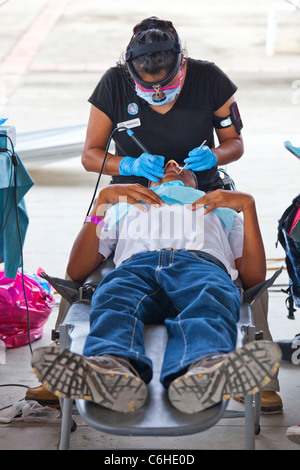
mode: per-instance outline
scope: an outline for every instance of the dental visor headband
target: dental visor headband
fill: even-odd
[[[145,89],[153,88],[158,87],[162,88],[171,82],[176,75],[179,69],[181,62],[181,45],[178,37],[178,43],[172,40],[152,42],[137,46],[132,49],[127,50],[125,55],[125,59],[129,71],[134,80]],[[140,56],[145,55],[149,53],[156,52],[161,52],[164,51],[172,51],[176,53],[177,57],[168,76],[161,81],[155,82],[148,82],[141,79],[137,74],[132,64],[132,60]]]

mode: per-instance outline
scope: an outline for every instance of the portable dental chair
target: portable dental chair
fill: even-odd
[[[255,434],[259,434],[260,430],[259,424],[261,393],[245,396],[245,412],[227,411],[228,400],[224,400],[217,405],[195,414],[185,414],[175,409],[169,402],[166,391],[159,381],[162,358],[161,352],[164,348],[166,343],[166,331],[164,325],[146,325],[144,333],[146,354],[153,360],[153,377],[148,387],[148,400],[145,406],[133,413],[121,413],[107,409],[90,401],[76,400],[77,411],[89,425],[98,430],[109,434],[137,436],[176,436],[199,433],[212,427],[222,418],[245,417],[245,449],[255,449]],[[46,273],[42,274],[71,306],[63,322],[53,334],[53,339],[58,342],[60,346],[81,355],[89,328],[89,319],[91,298],[95,289],[103,277],[115,267],[111,256],[82,284],[76,282],[49,277]],[[280,273],[281,268],[268,280],[255,287],[241,293],[242,299],[238,329],[238,335],[237,348],[251,341],[262,339],[261,333],[256,332],[253,322],[251,306],[274,282]],[[73,400],[64,398],[61,402],[62,416],[60,450],[66,450],[70,448],[70,436],[76,425],[73,420]]]
[[[261,400],[261,393],[245,396],[245,412],[227,411],[229,400],[225,400],[214,406],[198,413],[192,414],[183,413],[175,409],[170,403],[166,391],[159,381],[163,354],[167,340],[167,334],[164,325],[145,325],[144,333],[145,347],[145,353],[153,362],[153,377],[148,387],[148,399],[146,405],[134,413],[121,413],[107,409],[90,401],[76,400],[76,407],[77,411],[89,425],[98,430],[109,434],[137,436],[178,436],[199,433],[212,427],[222,418],[232,418],[245,417],[245,449],[255,449],[255,434],[259,434],[260,430],[259,424]],[[91,299],[95,289],[107,273],[115,268],[111,255],[107,260],[100,264],[96,270],[82,283],[50,277],[45,273],[41,274],[70,305],[67,315],[57,329],[53,333],[53,338],[60,346],[81,355],[90,326],[89,321]],[[237,348],[241,347],[248,342],[262,339],[262,332],[256,332],[253,320],[252,306],[273,283],[283,269],[279,269],[270,279],[246,291],[240,289],[242,301],[238,326]],[[76,426],[73,421],[73,400],[64,398],[61,402],[62,416],[60,450],[66,450],[70,448],[70,435]],[[218,168],[224,189],[235,190],[235,184],[224,169]],[[102,171],[101,169],[95,190],[94,197],[98,186]],[[135,139],[139,147],[142,144]],[[134,138],[131,132],[130,137]]]

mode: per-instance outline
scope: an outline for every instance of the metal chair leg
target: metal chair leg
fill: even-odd
[[[61,433],[60,439],[59,450],[68,450],[70,447],[70,436],[72,425],[72,416],[73,400],[64,398],[61,401],[62,418]]]
[[[65,398],[63,399],[61,398],[60,400],[62,416],[61,434],[60,439],[59,450],[68,450],[70,447],[70,437],[72,426],[72,420],[73,400]],[[70,325],[60,325],[59,332],[59,343],[61,347],[65,348],[69,348],[70,342],[69,331],[71,327]]]
[[[257,405],[255,399],[255,395],[246,395],[245,398],[245,446],[246,450],[255,450],[255,428],[257,415],[256,412]]]

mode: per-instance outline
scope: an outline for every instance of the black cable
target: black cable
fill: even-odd
[[[14,166],[14,195],[15,205],[16,217],[17,227],[19,242],[20,249],[21,265],[21,272],[22,286],[25,303],[26,307],[27,317],[27,326],[28,342],[31,353],[32,354],[33,353],[32,348],[30,334],[30,318],[29,309],[26,292],[24,278],[24,266],[23,255],[22,238],[19,221],[18,207],[17,188],[17,166]]]
[[[6,198],[2,212],[1,222],[0,229],[0,241],[4,231],[5,227],[7,223],[12,207],[13,203],[13,198],[12,200],[9,209],[6,214],[7,203],[8,204],[11,186],[12,179],[13,173],[13,166],[12,164],[11,168],[7,193]],[[10,153],[11,161],[12,159],[12,153],[9,149],[5,149],[6,153]],[[0,134],[0,137],[9,137],[5,134]],[[6,216],[6,220],[4,222],[4,220],[5,215]],[[12,143],[11,141],[11,145],[13,145]]]
[[[11,171],[10,173],[8,189],[6,198],[3,209],[1,221],[0,230],[0,241],[2,236],[11,211],[13,200],[12,200],[8,211],[6,215],[6,211],[6,208],[9,200],[9,196],[11,187],[11,183],[12,179],[13,171],[12,172],[13,167],[11,167]],[[6,220],[4,222],[4,217],[6,216]]]
[[[107,156],[110,144],[113,136],[116,131],[126,130],[127,131],[127,135],[132,139],[143,152],[150,153],[140,141],[134,135],[132,131],[125,126],[120,126],[115,128],[114,128],[110,136],[107,144],[103,161],[102,165],[97,181],[92,199],[89,208],[87,212],[87,216],[88,216],[90,212],[93,205],[98,187]]]
[[[17,166],[19,163],[18,159],[16,153],[15,155],[14,146],[12,140],[9,135],[1,133],[0,132],[0,137],[4,137],[8,139],[10,142],[12,148],[11,152],[11,156],[12,164],[15,166]],[[6,149],[1,149],[2,152],[2,150],[6,152],[10,150]]]
[[[12,387],[12,386],[16,387],[20,387],[29,388],[29,386],[24,384],[9,383],[7,384],[0,384],[0,387]]]
[[[5,226],[11,210],[11,206],[10,208],[7,215],[6,221],[3,226],[3,223],[6,210],[6,207],[8,203],[11,185],[12,177],[12,168],[14,167],[11,167],[11,170],[9,180],[8,189],[5,203],[3,208],[1,221],[0,228],[0,240],[5,227]],[[11,160],[12,158],[12,153],[9,149],[5,149],[5,153],[10,153]],[[5,134],[1,134],[0,132],[0,137],[7,137],[7,135]]]
[[[7,384],[0,384],[0,387],[23,387],[28,389],[30,387],[27,385],[21,384],[9,383]],[[0,411],[4,410],[11,407],[14,404],[9,404],[11,405],[7,405],[1,408],[0,407]],[[18,400],[20,401],[24,400],[22,399],[23,400]]]
[[[114,128],[109,138],[105,151],[105,153],[102,165],[99,173],[94,192],[92,198],[91,202],[86,215],[88,216],[89,215],[94,203],[96,195],[104,167],[108,152],[114,133],[118,130],[127,129],[126,127],[117,127],[115,128]]]
[[[19,243],[20,250],[21,266],[21,272],[22,286],[25,303],[26,307],[27,321],[27,330],[29,347],[32,355],[32,348],[30,336],[30,318],[29,309],[26,292],[24,278],[24,267],[23,254],[22,237],[20,228],[18,208],[17,180],[17,169],[19,162],[17,155],[15,154],[14,147],[12,140],[8,135],[4,134],[0,134],[0,137],[6,137],[10,142],[12,148],[11,155],[11,159],[13,170],[14,188],[14,196],[12,202],[14,202],[16,217],[17,228]],[[12,207],[12,203],[9,212],[10,213]],[[11,183],[11,175],[10,177],[10,185]],[[6,226],[8,215],[5,224]],[[11,186],[7,189],[10,190]],[[4,229],[3,227],[2,233]]]

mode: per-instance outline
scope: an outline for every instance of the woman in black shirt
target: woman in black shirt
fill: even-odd
[[[109,69],[99,82],[89,100],[92,105],[82,159],[83,165],[87,171],[99,172],[102,166],[106,147],[112,132],[115,145],[115,155],[108,153],[103,170],[104,174],[112,175],[112,183],[139,183],[147,186],[149,180],[153,181],[162,176],[164,166],[171,158],[196,173],[199,189],[206,191],[222,187],[217,167],[239,159],[243,153],[243,142],[240,132],[242,125],[236,114],[237,109],[234,97],[237,88],[227,76],[213,63],[185,57],[176,31],[171,22],[152,17],[144,20],[135,26],[131,40],[126,50],[125,62]],[[130,127],[134,134],[148,151],[143,153],[123,128]],[[215,146],[214,136],[214,129],[220,145]]]

